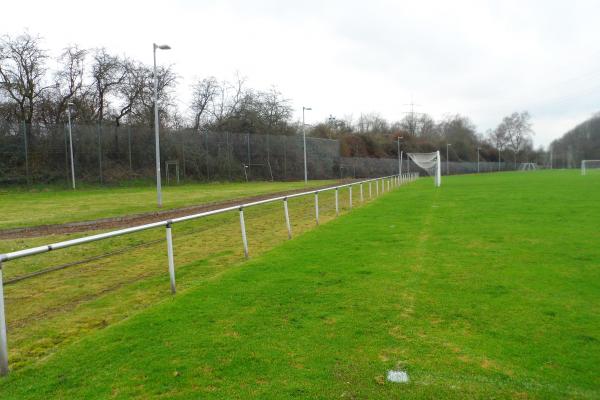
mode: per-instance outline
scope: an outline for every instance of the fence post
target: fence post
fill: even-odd
[[[316,225],[319,225],[319,206],[318,195],[318,191],[315,191],[315,211]]]
[[[131,127],[132,126],[128,125],[128,153],[129,169],[131,174],[133,172],[132,163],[132,150],[131,143]]]
[[[387,179],[387,185],[388,193],[391,189],[391,186],[390,188],[391,184],[391,179]]]
[[[360,201],[362,202],[364,201],[363,192],[363,184],[361,181],[360,186]]]
[[[245,222],[244,218],[243,207],[240,207],[239,209],[240,223],[243,245],[245,258],[248,258],[249,256],[248,246],[246,233]]]
[[[292,237],[292,233],[290,221],[289,216],[288,208],[287,197],[283,199],[284,207],[285,220],[288,234],[288,239],[291,239]]]
[[[352,187],[350,184],[349,189],[349,206],[351,210],[352,208],[352,202],[353,204],[352,197]]]
[[[379,196],[379,182],[376,178],[375,182],[376,188],[376,196]]]
[[[2,267],[2,263],[0,260],[0,376],[4,376],[8,374],[9,370],[8,365],[8,359],[7,336],[6,326],[5,311],[4,301],[3,284],[3,279],[2,275],[3,271]]]
[[[99,173],[100,184],[102,185],[103,183],[103,176],[102,155],[102,126],[100,122],[97,126],[98,151]]]
[[[369,182],[369,199],[373,198],[372,197],[372,184],[371,186],[372,182],[370,180]]]
[[[23,128],[24,146],[25,163],[26,175],[26,179],[27,185],[31,184],[29,166],[28,147],[27,130],[27,126],[25,121],[24,120],[22,124]]]
[[[168,267],[170,279],[171,290],[172,294],[176,294],[175,270],[173,253],[172,232],[172,222],[168,221],[166,225],[166,239],[167,243],[168,263]]]
[[[338,195],[338,191],[339,191],[337,187],[335,189],[335,208],[336,216],[339,216],[339,206]]]

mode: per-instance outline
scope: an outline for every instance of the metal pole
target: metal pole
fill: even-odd
[[[128,125],[128,148],[129,164],[130,174],[132,171],[132,158],[131,139],[131,127],[132,126]]]
[[[402,171],[403,157],[403,151],[401,151],[400,154],[400,164],[399,173],[400,177],[402,175]]]
[[[339,191],[337,187],[336,186],[335,193],[335,208],[336,216],[339,216],[339,199],[338,191]]]
[[[450,144],[447,143],[446,161],[447,171],[447,175],[449,175],[449,148]]]
[[[243,245],[245,258],[249,257],[248,245],[247,240],[246,231],[244,218],[243,207],[239,208],[240,223]]]
[[[398,137],[397,140],[397,149],[399,166],[398,170],[400,174],[401,172],[401,159],[400,142],[400,137]]]
[[[3,288],[2,263],[0,261],[0,376],[4,376],[8,374],[9,370],[8,365],[8,359],[7,336],[6,325],[5,312],[4,297]]]
[[[100,183],[101,184],[103,184],[103,176],[102,155],[102,135],[103,131],[102,128],[102,124],[100,121],[97,126],[98,148],[99,173]]]
[[[319,206],[318,195],[318,191],[316,191],[315,194],[315,213],[316,225],[319,225]]]
[[[372,197],[372,187],[371,183],[373,182],[369,181],[369,199],[373,198]]]
[[[363,184],[361,181],[360,186],[360,202],[364,202],[363,191]]]
[[[284,209],[285,219],[288,235],[288,239],[292,239],[292,233],[289,215],[288,208],[287,198],[284,198],[283,202],[284,204]]]
[[[376,190],[376,196],[379,196],[379,181],[377,180],[375,180]]]
[[[353,205],[352,198],[352,186],[349,186],[349,206],[351,210]]]
[[[172,223],[169,221],[166,226],[166,239],[167,243],[168,263],[171,290],[172,294],[176,293],[175,271],[174,262],[173,252],[172,233]]]
[[[308,180],[307,173],[307,156],[306,141],[305,120],[305,113],[306,107],[303,106],[302,113],[302,121],[303,141],[303,148],[304,168],[304,180],[306,184]]]
[[[501,169],[501,151],[499,147],[498,154],[498,171],[502,170]]]
[[[27,127],[27,125],[25,121],[23,121],[22,126],[23,126],[24,148],[25,162],[26,176],[26,180],[28,185],[31,183],[30,180],[29,162],[28,151]]]
[[[157,45],[153,43],[154,76],[154,114],[155,136],[155,146],[156,168],[156,176],[157,198],[157,203],[158,207],[162,207],[161,177],[160,166],[160,159],[159,124],[158,101],[158,82],[156,60],[156,53]]]
[[[71,168],[72,186],[73,190],[75,190],[76,186],[75,179],[74,162],[73,147],[72,134],[71,117],[71,113],[70,104],[68,104],[68,119],[69,135],[70,157]]]
[[[479,153],[480,149],[478,146],[477,151],[477,173],[480,173],[480,155]]]

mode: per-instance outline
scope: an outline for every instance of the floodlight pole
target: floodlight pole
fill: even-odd
[[[158,81],[156,59],[156,49],[166,50],[170,50],[170,46],[166,45],[158,45],[154,42],[153,44],[154,77],[154,114],[155,136],[156,177],[157,195],[157,203],[159,208],[162,207],[161,175],[160,168],[160,153],[159,130],[159,123],[158,100]]]
[[[309,107],[302,106],[302,124],[303,140],[304,172],[304,177],[305,185],[308,181],[307,168],[307,156],[306,139],[305,118],[305,111],[313,110]]]
[[[452,145],[449,143],[447,143],[446,150],[446,163],[447,175],[449,175],[449,147]]]
[[[402,138],[404,137],[401,136],[397,137],[397,145],[398,159],[399,165],[398,174],[401,175],[402,173],[402,153],[400,150],[400,139],[404,139]]]
[[[67,105],[68,126],[69,132],[70,159],[71,169],[72,187],[74,191],[76,188],[75,177],[74,164],[73,145],[72,136],[71,113],[71,107],[74,104],[69,102]]]
[[[478,146],[477,151],[477,173],[480,173],[480,149]]]

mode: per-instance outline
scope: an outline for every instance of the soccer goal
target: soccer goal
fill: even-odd
[[[441,152],[437,151],[432,153],[407,153],[411,160],[418,166],[426,171],[430,176],[434,176],[434,183],[436,187],[441,186],[441,168],[440,153]]]
[[[524,171],[537,170],[537,165],[538,164],[529,162],[527,163],[521,163],[519,169],[519,170]]]
[[[589,168],[590,169],[600,169],[600,160],[582,160],[581,163],[581,175],[586,175]]]

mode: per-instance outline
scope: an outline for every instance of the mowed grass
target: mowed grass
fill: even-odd
[[[0,207],[3,211],[0,220],[0,229],[16,228],[42,225],[95,220],[101,218],[116,217],[139,213],[158,211],[156,193],[156,187],[152,185],[138,186],[108,187],[85,187],[74,191],[49,187],[34,188],[28,190],[21,188],[0,188]],[[276,192],[287,191],[332,184],[336,181],[318,181],[309,181],[308,187],[303,181],[283,182],[257,182],[209,183],[193,183],[169,186],[163,186],[163,210],[266,194]]]
[[[7,262],[3,269],[8,329],[10,333],[10,360],[12,368],[16,370],[30,364],[95,331],[103,329],[163,300],[169,293],[165,237],[165,228],[155,229]],[[214,278],[243,259],[243,254],[239,219],[237,211],[174,225],[173,232],[178,291],[184,291],[203,280]],[[248,208],[244,212],[251,256],[256,256],[288,240],[285,226],[282,201]],[[295,237],[315,227],[314,196],[291,198],[288,202],[292,229]],[[98,231],[30,238],[0,240],[0,254],[92,234]],[[333,190],[319,194],[321,224],[335,217]],[[354,208],[374,199],[368,195],[368,185],[364,184],[364,202],[360,200],[360,185],[354,185]],[[346,187],[339,192],[340,214],[349,212],[349,191]],[[10,284],[13,279],[62,265],[69,267]],[[373,184],[373,197],[376,191]]]
[[[0,383],[1,399],[56,398],[202,398],[215,399],[354,398],[358,399],[437,398],[600,398],[600,238],[599,227],[600,175],[583,177],[573,170],[447,177],[442,188],[435,190],[429,178],[405,187],[261,255],[199,283],[149,309],[87,337],[38,362],[14,372]],[[405,385],[387,382],[384,376],[389,369],[407,370],[411,381]]]

